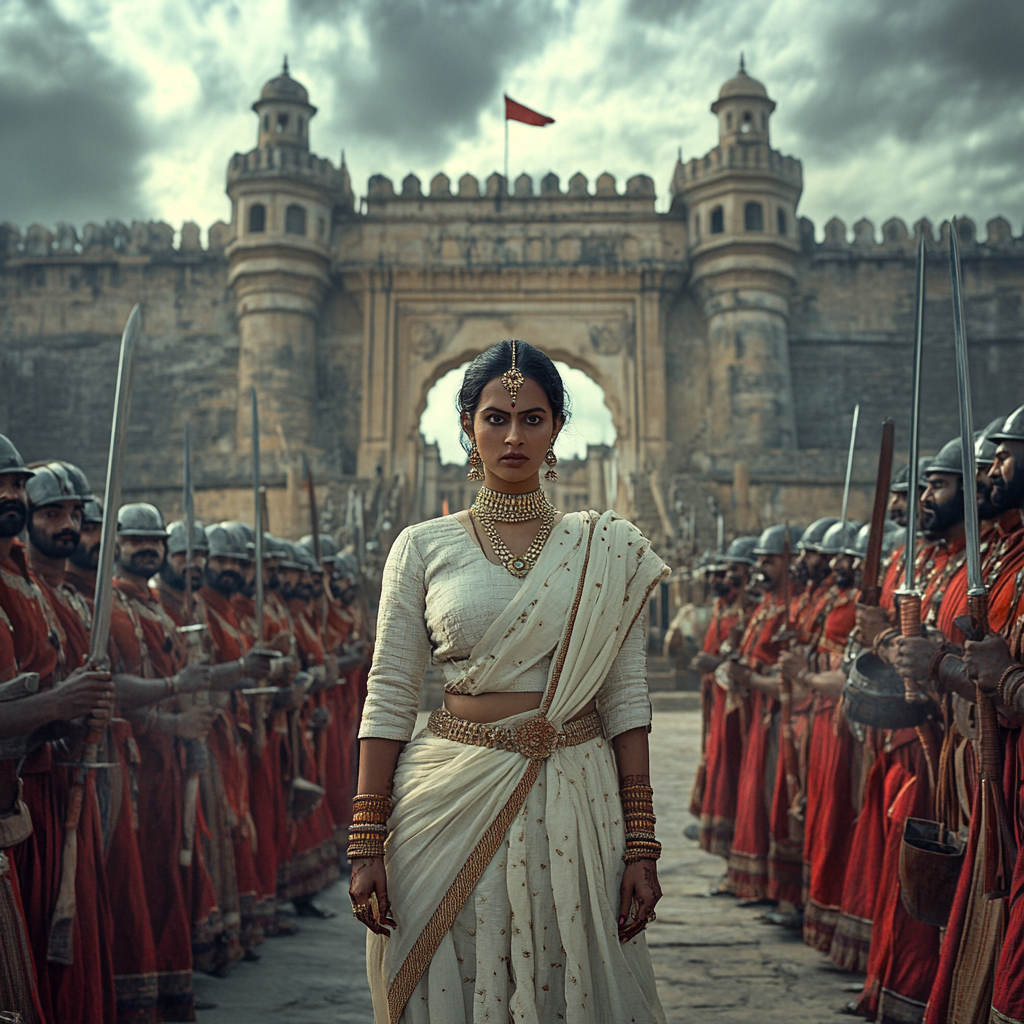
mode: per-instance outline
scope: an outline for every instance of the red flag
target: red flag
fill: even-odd
[[[503,96],[505,100],[505,119],[519,121],[530,125],[542,127],[554,123],[554,119],[531,109],[511,99],[507,95]]]

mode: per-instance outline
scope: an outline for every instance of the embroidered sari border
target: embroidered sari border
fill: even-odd
[[[531,760],[507,802],[485,831],[407,955],[388,989],[387,999],[389,1024],[397,1024],[408,1001],[442,941],[500,846],[512,823],[524,805],[528,795],[539,776],[543,760]],[[546,716],[561,676],[579,609],[590,561],[592,541],[597,520],[591,517],[586,553],[566,631],[548,689],[539,711]]]

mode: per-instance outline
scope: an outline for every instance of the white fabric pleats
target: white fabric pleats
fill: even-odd
[[[615,762],[609,743],[600,737],[575,747],[558,749],[545,763],[523,809],[422,977],[401,1018],[402,1024],[456,1024],[460,1021],[536,1024],[565,1021],[575,1024],[655,1023],[664,1021],[644,934],[623,946],[616,936],[624,833]],[[495,787],[494,756],[515,758],[507,783],[509,793],[522,773],[523,758],[443,740],[424,729],[403,752],[395,780],[395,797],[408,809],[388,846],[400,845],[406,826],[415,832],[431,823],[415,821],[415,807],[438,806],[424,791],[443,784],[451,760],[474,755],[488,760],[487,770],[476,774],[471,792],[449,793],[443,823],[435,823],[436,840],[420,851],[414,877],[395,876],[389,866],[389,892],[400,929],[404,896],[415,899],[416,879],[438,871],[449,877],[466,859],[487,821],[478,828],[461,821],[460,810],[479,807],[475,790]],[[368,931],[367,964],[377,1023],[388,1021],[383,959],[387,940]],[[494,795],[495,814],[507,797],[504,785]],[[533,712],[501,722],[513,728]]]

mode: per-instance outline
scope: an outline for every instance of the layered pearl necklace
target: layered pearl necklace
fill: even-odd
[[[471,515],[481,523],[495,553],[506,570],[516,578],[524,578],[534,566],[553,528],[557,512],[541,489],[525,494],[506,494],[482,486],[469,510]],[[532,543],[522,555],[514,555],[497,532],[496,523],[517,523],[526,522],[541,519],[541,525]]]

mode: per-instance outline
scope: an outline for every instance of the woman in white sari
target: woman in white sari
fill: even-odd
[[[470,510],[408,528],[396,540],[385,566],[374,660],[362,722],[359,780],[349,844],[353,913],[368,926],[367,965],[377,1024],[453,1024],[457,1022],[664,1022],[643,931],[660,896],[647,740],[651,709],[646,686],[644,604],[667,569],[635,527],[612,513],[557,513],[540,489],[539,470],[556,462],[552,445],[566,418],[563,384],[549,357],[523,342],[505,341],[484,352],[468,368],[458,400],[474,478],[485,483]],[[421,683],[431,658],[446,674],[444,705],[413,738]]]

